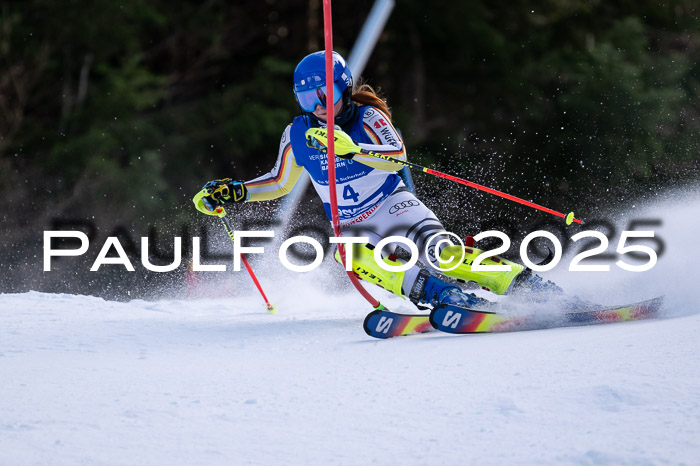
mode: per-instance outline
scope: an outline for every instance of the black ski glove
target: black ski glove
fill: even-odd
[[[242,181],[235,181],[230,178],[215,180],[209,182],[204,185],[203,189],[209,192],[202,200],[213,211],[219,205],[223,205],[227,203],[237,203],[246,201],[248,197],[248,191],[245,185]]]

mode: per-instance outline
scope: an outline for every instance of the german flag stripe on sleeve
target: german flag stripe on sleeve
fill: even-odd
[[[290,143],[285,147],[280,165],[280,170],[276,177],[257,181],[245,184],[248,188],[253,187],[266,187],[280,184],[281,181],[285,179],[286,176],[289,171],[289,165],[291,162],[289,159],[292,147]]]

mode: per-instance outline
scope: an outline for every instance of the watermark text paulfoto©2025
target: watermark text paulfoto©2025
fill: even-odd
[[[530,232],[522,241],[519,249],[521,262],[535,271],[542,272],[550,270],[560,264],[562,257],[562,246],[560,240],[553,233],[543,230]],[[282,265],[294,272],[308,272],[320,266],[325,254],[323,247],[318,240],[310,236],[298,235],[285,240],[279,247],[278,257]],[[374,259],[382,269],[392,272],[400,272],[408,269],[417,263],[420,253],[415,243],[403,236],[390,236],[380,240],[373,248]],[[87,252],[90,243],[87,235],[80,231],[52,230],[43,232],[43,271],[51,271],[52,257],[81,256]],[[641,264],[631,264],[622,257],[615,262],[616,266],[629,272],[641,272],[649,270],[655,266],[658,260],[657,251],[644,244],[628,244],[631,240],[654,238],[654,231],[621,231],[615,252],[619,255],[632,254],[644,256],[645,262]],[[578,253],[570,261],[568,270],[573,272],[590,271],[604,272],[612,270],[610,264],[580,264],[584,259],[603,254],[608,248],[610,241],[604,233],[594,230],[585,230],[570,237],[573,242],[588,239],[600,242],[597,246]],[[504,232],[489,229],[473,237],[476,242],[493,236],[502,242],[500,247],[480,253],[470,264],[472,271],[509,271],[512,265],[506,263],[494,264],[483,264],[482,260],[507,252],[511,245],[511,240]],[[130,272],[136,271],[117,236],[108,236],[89,271],[98,271],[102,265],[120,265]],[[424,254],[428,257],[431,250],[439,264],[455,264],[456,257],[445,258],[438,256],[436,252],[447,246],[461,245],[462,256],[454,266],[437,269],[443,271],[458,267],[465,259],[464,245],[457,235],[446,231],[434,235],[426,241]],[[234,271],[240,271],[242,254],[261,254],[265,252],[263,247],[243,246],[243,238],[274,238],[274,232],[270,230],[258,231],[234,231],[233,262]],[[153,272],[171,272],[181,265],[182,256],[181,252],[182,237],[174,237],[174,255],[172,263],[165,265],[153,265],[149,259],[149,237],[141,237],[141,262],[144,268]],[[545,264],[535,264],[528,255],[528,245],[537,238],[543,238],[551,243],[553,250],[552,258]],[[296,265],[290,262],[287,254],[290,247],[299,243],[306,243],[314,249],[315,255],[310,264]],[[226,264],[202,264],[200,256],[200,238],[196,236],[192,238],[192,265],[194,271],[218,272],[227,270]],[[389,264],[382,259],[382,251],[389,245],[397,245],[410,252],[410,260],[400,265]],[[342,244],[346,246],[369,243],[370,239],[362,236],[328,237],[329,244]],[[54,248],[51,241],[55,238],[70,238],[81,242],[78,248]],[[352,271],[352,247],[346,247],[346,271]],[[113,250],[117,256],[106,257]]]

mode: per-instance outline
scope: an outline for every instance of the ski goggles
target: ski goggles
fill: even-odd
[[[313,89],[303,91],[295,92],[300,107],[306,112],[313,113],[315,110],[317,105],[320,105],[326,109],[326,85]],[[334,105],[340,101],[342,97],[342,93],[335,82],[333,95],[334,97]]]

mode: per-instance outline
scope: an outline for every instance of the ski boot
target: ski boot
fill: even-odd
[[[533,299],[539,301],[547,300],[553,296],[563,295],[563,290],[553,282],[544,280],[530,269],[521,264],[496,256],[484,259],[481,264],[488,265],[510,265],[510,271],[475,271],[471,269],[474,259],[483,252],[471,246],[446,246],[441,253],[441,258],[445,261],[451,261],[456,257],[463,257],[463,261],[453,270],[445,270],[444,273],[449,276],[460,280],[476,282],[481,287],[499,295],[506,295],[526,293]],[[448,262],[448,266],[454,265]]]
[[[455,305],[467,308],[473,308],[491,303],[474,295],[464,293],[458,286],[448,283],[433,275],[427,269],[421,269],[416,279],[412,285],[405,283],[405,272],[391,272],[379,267],[375,261],[372,253],[374,246],[370,244],[354,244],[353,249],[353,255],[352,268],[358,278],[381,287],[398,296],[407,297],[421,309],[420,303],[435,306],[442,303]],[[396,266],[401,264],[393,254],[383,259],[386,264]],[[335,255],[336,261],[341,262],[339,253],[337,250]],[[410,291],[407,296],[405,292],[409,290],[410,285]]]
[[[433,275],[428,270],[424,269],[420,271],[413,285],[409,294],[409,299],[417,305],[421,303],[429,304],[435,306],[442,304],[446,304],[458,306],[466,308],[474,308],[483,307],[491,303],[488,300],[478,297],[474,294],[463,292],[458,286],[448,283]]]
[[[526,294],[536,301],[544,301],[556,296],[563,297],[563,289],[551,281],[546,281],[541,277],[528,268],[525,268],[515,279],[508,293],[513,295]]]
[[[507,294],[514,281],[521,273],[526,268],[522,265],[498,256],[493,256],[482,260],[482,265],[509,265],[511,270],[505,271],[478,271],[472,270],[472,262],[484,252],[472,246],[462,247],[458,245],[444,247],[440,254],[440,258],[445,261],[443,265],[445,269],[441,271],[444,275],[466,282],[475,282],[481,287],[498,295]],[[459,260],[462,257],[462,262],[454,268],[455,260]]]

